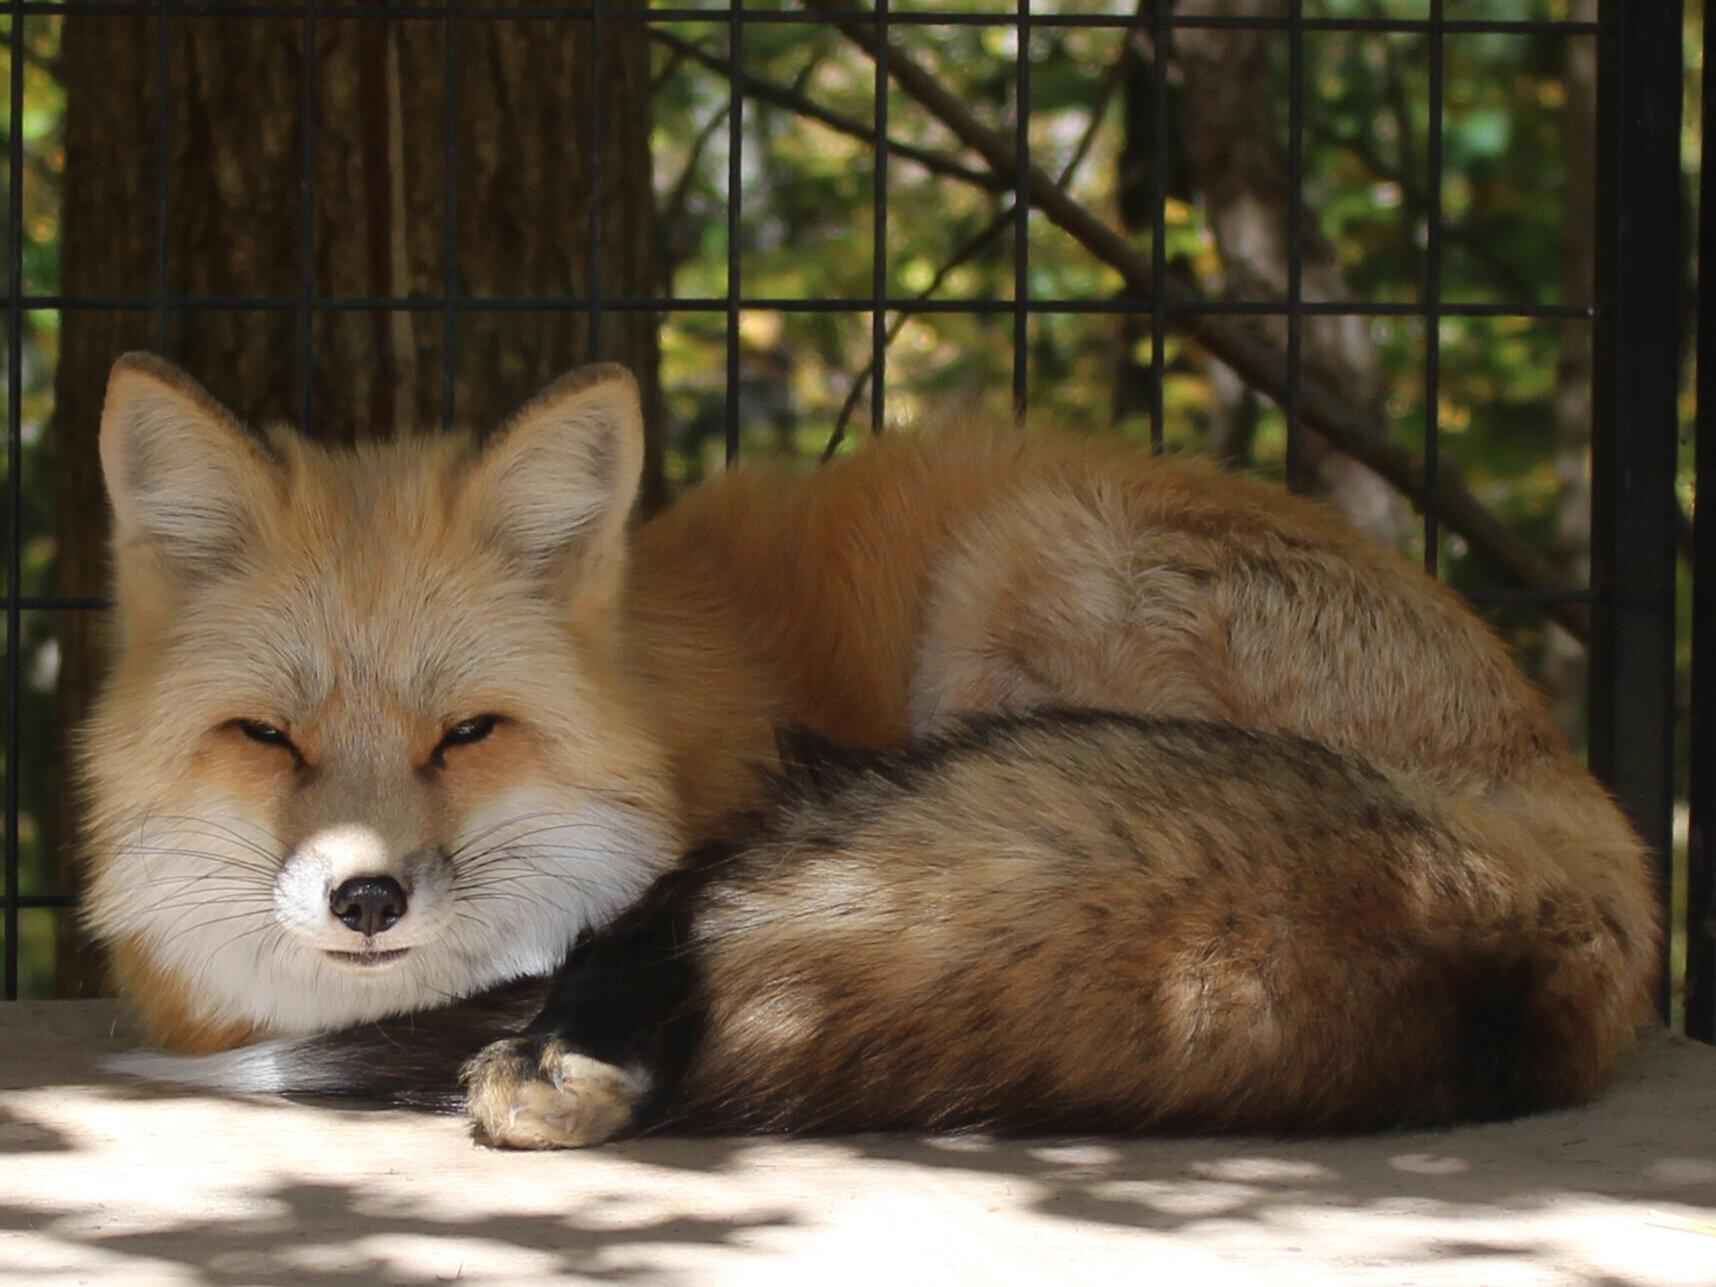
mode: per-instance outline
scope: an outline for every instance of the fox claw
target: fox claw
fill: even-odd
[[[632,1122],[633,1110],[647,1089],[641,1072],[611,1064],[567,1048],[557,1039],[525,1036],[494,1042],[465,1064],[461,1075],[467,1091],[467,1107],[478,1141],[496,1147],[523,1149],[575,1148],[601,1143],[624,1131]]]

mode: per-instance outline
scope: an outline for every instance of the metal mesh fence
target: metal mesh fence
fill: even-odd
[[[46,681],[31,624],[52,614],[100,612],[102,599],[33,586],[26,564],[41,518],[27,491],[31,445],[54,430],[51,410],[25,406],[35,365],[30,319],[103,309],[151,316],[156,347],[172,357],[172,322],[220,313],[292,318],[299,421],[318,422],[313,353],[334,318],[378,314],[433,322],[443,422],[460,418],[460,332],[481,314],[581,314],[589,358],[603,357],[615,318],[647,314],[685,338],[663,363],[667,399],[691,404],[674,380],[699,359],[721,375],[704,409],[729,462],[747,449],[748,363],[810,342],[753,344],[746,327],[760,316],[791,338],[825,323],[844,328],[819,362],[829,404],[811,418],[823,449],[834,452],[855,418],[879,431],[924,364],[904,364],[901,349],[956,317],[981,319],[1007,404],[1038,411],[1057,380],[1049,328],[1076,321],[1124,338],[1135,435],[1159,448],[1176,446],[1177,364],[1207,360],[1235,376],[1282,429],[1277,470],[1297,486],[1311,480],[1308,446],[1322,440],[1357,458],[1414,504],[1412,547],[1433,574],[1447,576],[1451,548],[1490,570],[1460,587],[1505,620],[1555,621],[1588,635],[1590,661],[1588,741],[1593,762],[1664,859],[1666,897],[1675,781],[1675,620],[1679,253],[1680,7],[1606,0],[1582,18],[1578,5],[1411,0],[1364,3],[1059,3],[1029,0],[992,8],[909,3],[708,6],[46,2],[10,3],[6,670],[3,912],[5,997],[24,993],[25,918],[64,917],[74,900],[59,867],[44,857],[29,779],[44,775],[45,751],[26,736],[29,693]],[[539,23],[544,41],[576,29],[589,59],[590,96],[577,122],[593,144],[582,290],[544,295],[467,291],[460,278],[461,62],[473,23]],[[296,290],[254,294],[179,290],[169,251],[176,142],[166,98],[188,69],[174,64],[174,32],[186,23],[299,23],[300,65],[296,170],[280,186],[300,212]],[[443,85],[439,287],[376,295],[330,291],[316,270],[318,190],[318,33],[352,22],[429,25],[439,31]],[[152,289],[66,292],[29,270],[29,81],[33,30],[106,17],[151,17],[156,100],[136,105],[153,122],[154,153],[125,159],[154,173],[156,248]],[[1490,40],[1595,56],[1596,108],[1569,145],[1594,158],[1596,202],[1563,215],[1593,240],[1592,279],[1581,288],[1535,293],[1509,281],[1505,254],[1493,256],[1492,289],[1470,290],[1472,251],[1447,205],[1470,158],[1450,158],[1449,52]],[[1592,505],[1589,581],[1573,578],[1492,515],[1463,477],[1444,406],[1450,366],[1467,361],[1463,325],[1488,342],[1500,326],[1559,329],[1571,349],[1588,354]],[[1188,125],[1179,48],[1194,33],[1268,33],[1269,78],[1251,88],[1280,113],[1281,280],[1212,289],[1185,221],[1175,146]],[[605,45],[639,23],[657,39],[660,96],[672,71],[698,75],[702,127],[665,143],[700,158],[702,182],[719,187],[695,265],[657,292],[619,292],[605,272],[603,133],[619,107],[601,84]],[[1325,191],[1308,197],[1308,160],[1341,143],[1336,95],[1314,83],[1331,42],[1362,57],[1407,58],[1418,171],[1391,180],[1411,191],[1410,270],[1370,289],[1331,293],[1322,282]],[[782,171],[755,122],[783,111],[859,148],[866,182],[845,217],[868,244],[856,289],[782,291],[746,202]],[[1068,96],[1063,68],[1083,57],[1072,33],[1126,53],[1131,174],[1098,202],[1067,179],[1083,157],[1037,128]],[[1317,326],[1344,321],[1409,340],[1414,430],[1375,433],[1306,345]],[[986,193],[983,224],[926,270],[903,250],[900,195],[940,165]],[[867,112],[829,109],[812,74],[787,84],[757,68],[756,48],[778,49],[785,33],[842,50],[841,75],[867,77]],[[1694,910],[1685,915],[1693,974],[1688,1027],[1711,1034],[1709,878],[1694,793]],[[1098,268],[1080,282],[1044,268],[1048,245],[1071,246]],[[957,31],[979,33],[983,68],[938,66]],[[974,255],[987,255],[981,282],[963,292],[950,285]],[[1092,136],[1116,111],[1105,104],[1086,110]],[[933,122],[933,155],[907,121]],[[994,111],[959,94],[979,82]]]

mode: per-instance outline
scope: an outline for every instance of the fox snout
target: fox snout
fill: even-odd
[[[275,880],[275,913],[282,925],[313,947],[328,953],[341,963],[352,957],[368,965],[376,954],[422,945],[436,937],[442,927],[449,876],[447,859],[439,846],[390,843],[376,828],[348,822],[312,833],[290,851]]]
[[[352,931],[371,938],[391,928],[405,915],[409,904],[407,892],[396,879],[387,875],[353,877],[341,883],[330,896],[329,909],[336,920]]]

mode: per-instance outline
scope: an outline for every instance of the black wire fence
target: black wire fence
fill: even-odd
[[[28,490],[26,450],[52,411],[26,413],[31,317],[107,311],[152,317],[155,348],[173,357],[175,327],[222,314],[291,321],[298,420],[312,426],[324,412],[313,376],[319,334],[343,315],[403,317],[432,332],[442,421],[461,417],[460,346],[481,318],[503,313],[581,316],[587,357],[602,358],[624,318],[672,319],[707,342],[722,377],[709,420],[729,462],[746,444],[748,319],[771,314],[793,325],[832,319],[865,328],[823,423],[825,451],[835,451],[860,407],[879,431],[896,396],[898,349],[909,323],[974,315],[1002,334],[1008,402],[1035,411],[1047,382],[1040,331],[1056,319],[1093,319],[1130,337],[1140,436],[1159,447],[1174,443],[1173,364],[1193,345],[1257,392],[1285,428],[1280,471],[1295,485],[1309,481],[1312,434],[1367,465],[1413,503],[1425,566],[1441,575],[1454,539],[1497,571],[1468,592],[1493,610],[1555,621],[1589,641],[1588,753],[1661,859],[1665,907],[1671,901],[1674,799],[1691,802],[1683,919],[1686,962],[1664,990],[1683,988],[1687,1031],[1716,1037],[1711,828],[1716,691],[1693,666],[1689,776],[1676,689],[1677,569],[1683,543],[1697,544],[1694,648],[1716,649],[1716,538],[1703,523],[1688,543],[1677,501],[1684,257],[1680,243],[1682,12],[1675,0],[1473,3],[1451,0],[1082,3],[1023,0],[991,9],[889,0],[691,6],[272,3],[12,0],[9,35],[5,743],[3,914],[5,998],[22,994],[22,917],[66,917],[75,897],[59,865],[21,861],[33,839],[24,783],[49,771],[21,713],[39,661],[26,646],[27,623],[54,613],[100,613],[99,595],[45,593],[26,576],[26,553],[41,534]],[[1448,272],[1455,226],[1444,210],[1448,51],[1456,41],[1519,40],[1595,58],[1596,102],[1587,137],[1573,141],[1593,162],[1595,201],[1564,216],[1591,241],[1592,281],[1560,295],[1462,291]],[[461,62],[473,24],[515,20],[580,35],[591,92],[576,127],[591,142],[581,287],[551,294],[467,290],[460,284]],[[282,177],[281,196],[299,209],[296,289],[257,294],[179,289],[169,250],[177,140],[166,97],[188,69],[175,64],[175,28],[217,22],[302,24],[296,172]],[[318,30],[357,20],[434,26],[443,56],[439,289],[373,294],[329,291],[317,270],[318,136]],[[155,258],[151,290],[128,281],[70,294],[28,270],[32,169],[26,157],[33,23],[152,18],[155,101],[135,105],[153,123],[154,151],[124,161],[153,171]],[[1462,478],[1443,423],[1444,329],[1463,318],[1569,330],[1590,361],[1590,572],[1583,583],[1501,526]],[[1323,96],[1307,83],[1312,42],[1336,37],[1402,43],[1424,59],[1409,117],[1423,122],[1413,288],[1337,297],[1308,286],[1319,228],[1307,196],[1307,148],[1327,136]],[[1280,96],[1285,232],[1281,281],[1265,289],[1202,290],[1175,236],[1177,98],[1184,92],[1171,51],[1192,32],[1269,32],[1272,78],[1253,92]],[[618,169],[601,144],[621,107],[602,83],[608,46],[642,23],[677,67],[696,66],[722,89],[697,136],[666,141],[684,153],[725,140],[703,265],[684,291],[616,289],[602,195]],[[869,241],[868,290],[784,292],[748,249],[746,191],[772,179],[766,140],[748,128],[757,113],[786,107],[861,140],[870,199],[844,213]],[[1076,31],[1104,32],[1142,52],[1132,93],[1137,168],[1125,231],[1058,180],[1033,123],[1065,94],[1038,56]],[[1339,319],[1413,328],[1422,426],[1407,440],[1371,431],[1305,350],[1310,327]],[[896,196],[905,175],[939,167],[992,194],[992,220],[925,283],[902,272]],[[838,44],[870,80],[868,120],[839,117],[819,106],[809,80],[787,87],[758,75],[747,51],[785,30]],[[989,33],[986,82],[1004,112],[975,111],[929,55],[932,35],[962,28]],[[1102,271],[1076,292],[1040,272],[1047,237],[1075,242]],[[1004,247],[981,298],[938,291],[976,244]],[[1700,363],[1699,472],[1716,458],[1709,363]],[[933,117],[941,147],[931,156],[899,128],[907,113]],[[683,212],[682,191],[660,195],[669,220]],[[1716,289],[1702,282],[1699,306],[1716,306]]]

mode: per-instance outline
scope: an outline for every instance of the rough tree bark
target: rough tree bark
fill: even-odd
[[[606,296],[655,296],[659,273],[649,152],[650,56],[643,23],[607,22],[600,31],[600,189],[592,164],[591,23],[571,20],[324,18],[314,24],[311,244],[305,247],[304,18],[176,16],[169,24],[166,225],[158,229],[159,98],[156,19],[107,15],[65,18],[62,53],[67,94],[62,286],[67,294],[197,297],[300,298],[308,286],[315,297],[435,299],[451,275],[459,297],[586,297],[591,283],[590,203],[600,192],[599,281]],[[163,345],[154,311],[68,308],[63,317],[56,414],[58,589],[68,595],[101,593],[106,532],[95,438],[107,367],[122,350],[161,347],[250,421],[302,420],[299,309],[168,310]],[[309,423],[315,435],[335,441],[441,425],[445,314],[428,309],[316,312],[311,350]],[[490,428],[542,383],[593,355],[625,363],[639,375],[651,427],[660,426],[655,317],[636,311],[605,315],[594,343],[584,310],[459,310],[452,326],[457,420]],[[60,728],[81,723],[101,662],[97,616],[61,613]],[[59,960],[62,991],[90,991],[96,976],[68,917]],[[446,265],[447,117],[454,113],[455,271]],[[73,885],[74,819],[62,808],[58,828],[62,885]],[[659,445],[652,438],[647,502],[661,499]],[[157,282],[157,235],[165,237],[167,281]],[[449,39],[457,61],[456,83],[448,85]]]

